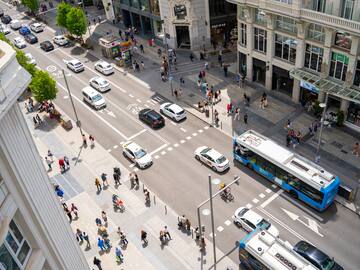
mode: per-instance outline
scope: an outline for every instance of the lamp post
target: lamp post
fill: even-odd
[[[319,106],[323,109],[321,121],[321,125],[320,130],[317,147],[316,152],[315,161],[317,164],[320,160],[320,151],[322,135],[325,118],[326,111],[328,99],[328,92],[326,92],[326,95],[324,103],[320,103]]]

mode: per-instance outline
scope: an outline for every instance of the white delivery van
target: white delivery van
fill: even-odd
[[[91,87],[89,86],[86,87],[82,89],[83,100],[87,103],[93,107],[98,110],[99,109],[106,107],[106,103],[105,100],[102,95]]]

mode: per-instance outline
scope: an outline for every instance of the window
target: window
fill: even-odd
[[[130,0],[120,0],[121,4],[124,4],[130,6]]]
[[[148,0],[140,0],[140,9],[143,11],[149,11],[149,4]]]
[[[321,203],[323,199],[324,195],[323,193],[319,191],[307,184],[301,181],[299,181],[300,183],[300,188],[301,192],[307,196],[311,199],[319,203]]]
[[[140,0],[131,0],[131,6],[135,8],[140,9]]]
[[[296,56],[296,47],[297,43],[295,39],[277,34],[275,34],[275,56],[295,64]]]
[[[255,22],[258,24],[266,25],[267,24],[266,15],[264,11],[257,9],[255,9]]]
[[[247,25],[243,23],[240,23],[240,35],[239,42],[241,46],[246,46],[247,44]]]
[[[151,12],[152,14],[160,16],[160,13],[159,0],[150,0]]]
[[[355,72],[354,81],[354,85],[359,86],[360,86],[360,59],[359,61],[358,59],[356,68]],[[1,179],[0,180],[1,183]],[[1,175],[0,177],[1,178]]]
[[[351,48],[351,35],[345,32],[340,32],[340,31],[336,33],[335,38],[335,43],[334,45],[343,49],[350,50]]]
[[[291,5],[292,4],[292,0],[275,0],[273,1],[284,3]]]
[[[342,6],[341,17],[346,19],[350,20],[352,19],[354,4],[354,0],[343,0]]]
[[[277,29],[284,31],[293,33],[297,33],[297,28],[295,20],[292,19],[288,17],[281,16],[277,16],[276,19],[275,25]]]
[[[350,102],[350,103],[347,116],[347,121],[349,121],[351,123],[360,127],[360,104],[357,104],[353,102]]]
[[[9,230],[4,242],[4,243],[0,248],[0,263],[5,265],[7,269],[14,269],[19,270],[25,268],[27,261],[31,252],[31,249],[27,241],[26,241],[18,227],[13,220],[10,223]]]
[[[238,10],[239,18],[243,19],[241,20],[246,20],[246,9],[244,7],[238,6]]]
[[[307,34],[307,38],[315,40],[323,43],[325,39],[325,34],[324,27],[320,25],[316,24],[310,24],[308,28]]]
[[[311,44],[306,44],[305,59],[304,67],[314,70],[318,72],[321,72],[321,67],[323,55],[323,49],[316,46],[310,45]]]
[[[265,30],[254,27],[254,49],[258,51],[266,53],[267,41],[267,36],[266,38],[267,32]]]
[[[348,67],[349,57],[339,53],[333,52],[332,55],[331,59],[330,72],[329,76],[340,80],[345,81],[346,77],[347,67]]]
[[[174,8],[174,13],[178,20],[184,20],[187,14],[186,7],[185,5],[175,5]]]
[[[319,12],[320,12],[324,13],[325,11],[326,4],[326,0],[313,0],[312,3],[313,3],[312,8],[312,10]]]

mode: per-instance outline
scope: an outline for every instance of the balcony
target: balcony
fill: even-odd
[[[356,34],[360,33],[360,22],[352,21],[335,16],[307,9],[302,9],[301,12],[301,18],[307,21],[309,21],[336,29],[346,30],[344,31]]]

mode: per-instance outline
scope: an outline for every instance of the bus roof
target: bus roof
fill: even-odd
[[[281,168],[285,169],[292,174],[318,190],[325,188],[331,184],[335,180],[335,176],[313,162],[297,154],[292,152],[266,137],[252,130],[248,130],[236,138],[237,142],[254,152],[259,154],[268,160],[272,162]]]
[[[309,262],[301,256],[294,251],[292,246],[289,242],[285,242],[278,238],[274,237],[264,230],[260,228],[258,228],[241,240],[240,247],[248,252],[263,264],[271,269],[282,270],[318,270]]]

